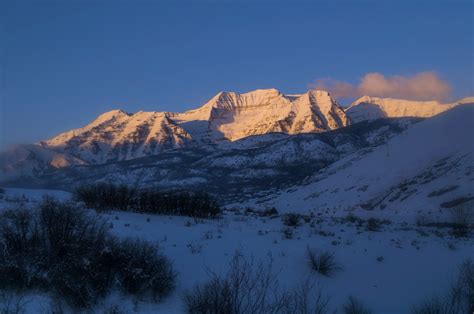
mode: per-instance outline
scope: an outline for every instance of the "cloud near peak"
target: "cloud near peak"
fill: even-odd
[[[321,78],[309,86],[313,88],[328,90],[334,98],[354,98],[366,95],[368,96],[396,98],[416,100],[445,100],[450,97],[452,90],[451,84],[439,78],[436,72],[429,71],[418,73],[412,76],[401,76],[397,75],[391,76],[384,76],[383,74],[375,72],[364,75],[358,85],[355,85],[350,83],[329,78]]]

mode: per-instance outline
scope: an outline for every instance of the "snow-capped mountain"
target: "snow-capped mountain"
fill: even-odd
[[[139,112],[135,114],[130,114],[120,110],[113,110],[102,115],[85,127],[68,131],[49,140],[38,143],[43,147],[70,154],[92,164],[99,164],[111,161],[127,160],[148,155],[154,155],[166,149],[183,147],[192,138],[187,132],[168,117],[166,113],[154,112]]]
[[[474,103],[474,97],[465,98],[453,103],[442,104],[437,101],[416,101],[397,99],[363,96],[350,105],[345,112],[350,118],[352,122],[356,123],[365,120],[384,118],[409,117],[415,117],[428,118],[450,109],[460,104]]]
[[[345,110],[324,91],[312,91],[298,95],[286,95],[273,88],[245,93],[221,92],[199,108],[182,113],[164,112],[139,112],[132,114],[117,109],[103,114],[86,126],[63,133],[51,139],[30,145],[20,146],[0,154],[0,182],[14,184],[21,181],[33,185],[61,185],[70,187],[74,184],[107,180],[118,182],[160,186],[164,188],[190,187],[200,189],[221,190],[223,180],[238,190],[222,192],[231,196],[240,191],[243,183],[248,192],[252,193],[268,187],[268,182],[275,186],[297,182],[344,157],[365,148],[376,147],[415,123],[463,103],[474,102],[474,98],[467,98],[452,104],[445,105],[434,102],[419,103],[411,101],[363,97]]]
[[[67,153],[90,164],[101,164],[106,162],[128,160],[140,157],[156,155],[164,150],[184,147],[190,144],[206,144],[233,141],[250,136],[278,132],[293,134],[328,131],[348,125],[349,121],[343,109],[324,91],[313,91],[297,96],[287,96],[274,89],[258,90],[243,94],[231,92],[221,92],[200,108],[182,113],[154,112],[141,112],[130,114],[120,110],[114,110],[103,114],[87,126],[63,133],[51,139],[38,143],[43,147],[63,153]]]
[[[265,134],[273,132],[280,132],[288,134],[294,134],[326,131],[346,126],[349,122],[342,108],[324,91],[310,91],[304,94],[296,96],[287,96],[275,89],[258,90],[243,94],[231,92],[222,92],[218,94],[202,107],[196,110],[189,111],[182,114],[173,115],[181,124],[199,120],[208,122],[208,130],[212,132],[212,136],[216,139],[222,138],[233,141],[249,136]]]

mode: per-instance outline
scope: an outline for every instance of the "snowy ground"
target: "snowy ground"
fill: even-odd
[[[382,226],[380,231],[368,231],[365,224],[360,225],[328,216],[316,215],[292,230],[293,235],[289,240],[282,231],[286,228],[279,217],[259,217],[251,213],[226,212],[222,219],[210,220],[196,220],[192,218],[148,215],[118,212],[112,212],[102,215],[110,221],[113,233],[121,237],[136,237],[158,243],[166,255],[171,258],[178,273],[177,290],[161,304],[153,304],[125,299],[116,295],[105,301],[105,305],[98,305],[99,310],[116,303],[122,311],[133,313],[184,313],[182,297],[186,290],[207,279],[206,266],[219,273],[226,271],[228,262],[236,250],[247,256],[266,261],[272,257],[274,267],[279,273],[279,282],[290,288],[309,277],[317,281],[326,296],[330,297],[330,309],[340,310],[343,302],[351,295],[360,299],[376,313],[409,313],[412,307],[435,293],[442,293],[456,273],[457,267],[465,258],[474,258],[474,239],[455,239],[448,234],[449,229],[421,227],[411,224],[396,222]],[[338,262],[343,269],[329,278],[310,272],[305,250],[308,246],[318,249],[326,249],[334,253]],[[64,199],[70,197],[67,193],[58,191],[7,189],[5,197],[0,202],[0,208],[10,208],[20,201],[30,204],[37,202],[45,193]],[[28,312],[35,313],[48,308],[48,296],[33,294],[26,297]]]
[[[427,215],[433,220],[448,220],[452,206],[446,205],[462,199],[474,201],[474,144],[472,137],[474,126],[474,105],[464,105],[411,126],[404,132],[392,138],[384,145],[380,145],[367,150],[355,152],[333,163],[307,179],[304,185],[296,185],[278,193],[248,201],[249,206],[269,207],[274,206],[283,212],[298,211],[302,213],[315,210],[326,209],[334,211],[333,215],[346,215],[347,211],[355,211],[368,213],[400,222],[405,221],[413,223],[418,215]]]

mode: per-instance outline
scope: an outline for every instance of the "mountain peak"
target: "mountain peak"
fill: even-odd
[[[242,94],[244,95],[251,96],[249,95],[258,96],[275,96],[282,95],[282,93],[278,90],[274,88],[271,88],[267,89],[258,89]]]
[[[116,118],[121,117],[128,117],[132,115],[133,114],[128,113],[123,110],[119,109],[116,109],[109,111],[102,114],[94,121],[100,123]]]
[[[363,96],[354,102],[345,110],[353,122],[359,122],[365,120],[371,120],[381,118],[408,117],[417,117],[424,118],[431,117],[445,111],[450,109],[459,104],[460,103],[442,104],[435,100],[429,101],[417,101],[400,99]]]

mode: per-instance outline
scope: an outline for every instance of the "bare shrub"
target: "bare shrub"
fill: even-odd
[[[474,264],[472,260],[467,260],[460,266],[458,277],[453,282],[447,292],[441,296],[437,295],[430,298],[414,308],[412,312],[415,314],[455,314],[474,313]]]
[[[273,312],[281,306],[282,297],[274,295],[274,291],[278,288],[276,277],[272,272],[272,267],[271,260],[268,264],[260,263],[256,264],[253,259],[246,259],[240,253],[236,252],[230,263],[228,272],[223,276],[218,275],[209,271],[211,277],[210,281],[202,285],[196,286],[192,292],[188,292],[185,297],[185,302],[189,313],[268,313]]]
[[[296,213],[287,213],[289,214],[285,214],[282,218],[283,224],[286,226],[293,227],[297,227],[301,225],[301,215]]]
[[[268,208],[260,212],[259,213],[260,216],[267,217],[271,217],[278,216],[278,210],[274,207],[270,207],[272,208]]]
[[[314,281],[307,280],[297,286],[290,295],[290,302],[287,303],[288,305],[284,307],[282,313],[296,313],[307,314],[305,313],[321,314],[328,313],[329,299],[328,297],[324,295],[320,287],[316,285]]]
[[[307,254],[309,265],[312,270],[325,276],[330,277],[338,271],[342,270],[341,266],[336,262],[334,253],[326,251],[318,251],[307,246]]]
[[[0,288],[19,291],[29,289],[38,289],[50,292],[56,297],[65,300],[71,307],[82,308],[89,307],[95,303],[97,299],[103,297],[119,282],[125,293],[137,294],[166,295],[174,286],[174,276],[169,276],[171,266],[168,260],[160,254],[157,248],[145,242],[119,241],[110,235],[106,222],[90,211],[85,211],[72,203],[60,202],[47,197],[36,209],[18,209],[6,211],[0,215]],[[140,281],[139,285],[134,283]]]
[[[366,229],[369,231],[379,231],[381,226],[380,221],[375,218],[371,218],[367,220]]]
[[[452,231],[453,235],[457,237],[466,237],[469,235],[472,221],[473,219],[473,213],[471,213],[467,206],[458,206],[451,209],[451,213]]]
[[[373,312],[368,308],[360,301],[356,298],[352,296],[348,298],[348,299],[343,306],[343,313],[346,314],[370,314]]]
[[[204,284],[198,285],[192,290],[185,293],[184,300],[188,313],[227,313],[231,314],[252,313],[325,313],[328,304],[328,300],[319,289],[315,289],[315,285],[308,281],[291,291],[282,290],[277,280],[277,275],[272,269],[272,261],[256,263],[253,259],[249,259],[236,252],[230,263],[227,273],[222,276],[209,271],[210,280]]]
[[[125,293],[136,295],[143,295],[150,293],[154,300],[159,300],[165,296],[174,289],[176,275],[169,260],[163,255],[159,251],[158,247],[143,240],[134,240],[126,239],[119,242],[114,248],[113,257],[116,264],[117,262],[117,272],[119,285]]]
[[[346,215],[345,220],[350,223],[357,223],[362,221],[362,219],[355,215],[355,214],[351,212]]]

